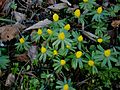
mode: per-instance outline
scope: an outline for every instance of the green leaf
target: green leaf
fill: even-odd
[[[8,56],[1,56],[0,59],[0,70],[1,68],[6,69],[7,63],[9,63],[9,61]]]

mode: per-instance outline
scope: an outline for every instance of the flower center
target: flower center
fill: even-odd
[[[78,37],[78,41],[81,42],[83,41],[83,36],[81,35]]]
[[[104,55],[107,57],[109,57],[111,53],[110,49],[108,49],[104,51]]]
[[[70,28],[70,24],[66,24],[64,27],[64,29],[68,31],[69,29],[70,31],[71,26]]]
[[[58,54],[57,50],[54,50],[53,53],[53,55],[58,55]]]
[[[63,67],[66,63],[66,61],[65,60],[61,60],[60,63]]]
[[[48,28],[47,33],[51,35],[53,32],[50,28],[49,30]]]
[[[79,9],[76,9],[74,13],[74,14],[78,19],[80,17],[80,13],[81,14]]]
[[[77,51],[75,55],[76,55],[76,58],[80,58],[82,56],[82,52],[81,51]]]
[[[104,42],[103,41],[103,40],[104,39],[100,38],[96,40],[100,43]]]
[[[57,15],[56,12],[53,16],[53,20],[56,21],[60,20],[59,19],[58,13]]]
[[[58,38],[58,39],[63,40],[65,39],[65,35],[63,32],[59,33]]]
[[[69,85],[67,84],[65,84],[63,88],[63,90],[69,90]]]
[[[39,28],[37,34],[40,35],[42,34],[42,30],[40,29]]]
[[[99,14],[103,13],[102,12],[102,6],[100,7],[98,7],[97,12]]]
[[[94,61],[93,60],[89,60],[88,63],[89,66],[94,66]]]
[[[22,45],[25,41],[25,40],[23,37],[19,39],[19,40]]]
[[[41,49],[41,53],[43,53],[43,54],[47,52],[45,51],[47,51],[45,47],[42,46]]]

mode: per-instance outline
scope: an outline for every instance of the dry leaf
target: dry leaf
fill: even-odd
[[[71,5],[71,3],[67,0],[59,0],[62,1],[63,3],[67,3],[70,7]]]
[[[46,19],[42,21],[40,21],[37,23],[31,26],[24,30],[25,31],[33,29],[37,29],[40,28],[45,27],[52,23],[52,21],[47,19]]]
[[[29,50],[28,51],[28,55],[31,60],[37,59],[36,58],[38,52],[37,51],[37,46],[31,46]]]
[[[60,10],[68,7],[66,3],[58,3],[60,4],[55,4],[48,7],[48,8],[53,10],[54,11],[59,11]]]
[[[26,28],[21,24],[18,23],[13,25],[8,25],[0,27],[0,40],[3,41],[7,41],[8,40],[9,41],[14,38],[15,38],[15,36],[19,34],[20,29]]]
[[[15,76],[11,73],[10,73],[7,78],[6,81],[5,86],[11,86],[15,81]]]
[[[10,10],[10,7],[12,0],[1,0],[0,1],[2,1],[2,7],[0,7],[0,10],[3,10],[1,11],[3,15],[8,15]]]
[[[13,15],[14,15],[17,22],[21,22],[26,19],[26,18],[25,14],[23,14],[19,12],[13,11]]]
[[[29,59],[28,55],[26,54],[28,53],[24,53],[24,54],[17,55],[15,56],[15,60],[22,62],[27,62]]]
[[[50,4],[55,4],[56,2],[56,0],[47,0],[47,3]]]
[[[78,8],[80,7],[77,5],[73,5],[73,8],[69,7],[68,8],[66,12],[71,13],[72,13]]]
[[[112,27],[114,27],[115,28],[120,26],[120,20],[115,20],[111,23]]]

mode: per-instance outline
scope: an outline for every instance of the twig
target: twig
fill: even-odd
[[[81,86],[79,85],[83,84],[90,79],[92,78],[90,76],[89,78],[82,81],[78,83],[77,82],[77,86]]]

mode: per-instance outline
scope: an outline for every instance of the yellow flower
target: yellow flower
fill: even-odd
[[[47,29],[47,33],[51,35],[53,32],[51,29]]]
[[[79,18],[81,13],[80,14],[80,9],[76,9],[74,13],[74,15],[78,18]]]
[[[98,40],[97,38],[97,42],[102,43],[103,41],[102,37],[101,39],[100,37]]]
[[[42,46],[41,49],[41,53],[43,53],[43,54],[47,52],[45,51],[47,51],[45,47]]]
[[[82,56],[82,52],[80,51],[78,51],[75,53],[76,57],[76,58],[80,58]]]
[[[94,61],[93,60],[89,60],[88,63],[89,66],[94,66]]]
[[[60,34],[59,32],[58,39],[63,40],[65,39],[65,35],[64,32],[61,32]]]
[[[87,3],[89,1],[87,0],[83,0],[84,3]]]
[[[60,63],[60,65],[64,66],[66,63],[66,61],[65,60],[61,60]]]
[[[66,48],[70,49],[70,45],[66,45]]]
[[[99,14],[103,13],[102,12],[102,6],[100,7],[98,7],[97,12]]]
[[[69,29],[70,31],[71,26],[70,28],[70,24],[66,24],[64,27],[64,29],[68,31]]]
[[[53,55],[58,55],[58,54],[57,50],[54,50],[53,53]]]
[[[78,41],[81,42],[83,41],[83,36],[81,35],[78,37]]]
[[[63,90],[69,90],[69,86],[70,85],[66,84],[63,86]]]
[[[40,29],[38,29],[37,34],[40,35],[42,34],[42,30]]]
[[[19,39],[19,40],[22,45],[25,41],[25,40],[23,37]]]
[[[53,16],[53,20],[56,21],[60,20],[59,19],[58,13],[57,15],[56,12]]]
[[[104,55],[107,57],[109,57],[111,53],[111,50],[109,49],[105,50],[104,51]]]

